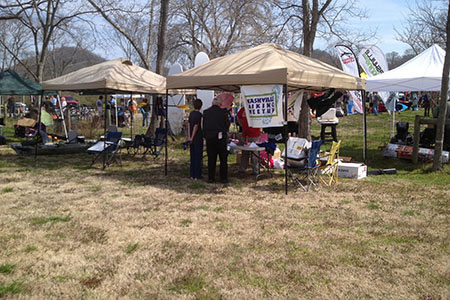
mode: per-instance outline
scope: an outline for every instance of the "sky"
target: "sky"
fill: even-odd
[[[376,44],[385,54],[391,52],[395,51],[402,55],[405,50],[409,49],[409,45],[396,40],[395,38],[397,34],[394,29],[395,28],[401,32],[403,27],[406,23],[406,17],[408,10],[408,4],[413,0],[359,0],[357,5],[361,8],[366,8],[368,18],[361,20],[357,18],[348,21],[348,25],[352,31],[360,30],[362,32],[371,32],[376,30],[377,34],[377,41],[370,43],[369,41],[368,45]],[[324,49],[329,47],[328,42],[317,37],[313,48]]]
[[[400,0],[360,0],[360,5],[364,5],[368,10],[369,18],[363,22],[362,27],[363,30],[371,28],[377,28],[377,35],[380,41],[378,45],[383,51],[385,53],[395,51],[401,54],[410,47],[406,44],[395,40],[396,33],[394,29],[395,28],[401,32],[403,26],[406,22],[406,18],[408,11],[408,4],[412,1]]]
[[[350,21],[349,24],[354,30],[369,31],[377,29],[377,36],[379,43],[375,43],[385,54],[396,50],[401,56],[405,50],[409,49],[408,45],[395,39],[396,33],[393,28],[397,28],[401,33],[403,25],[406,23],[406,16],[408,12],[408,4],[412,4],[414,0],[358,0],[358,7],[366,7],[368,18],[361,21],[356,18],[354,22]],[[107,53],[103,52],[97,54],[110,59],[124,56],[120,49],[115,50],[111,49]],[[327,42],[317,37],[313,48],[323,49],[322,50],[327,48]]]

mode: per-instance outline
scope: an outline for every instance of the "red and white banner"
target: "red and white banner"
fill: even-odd
[[[339,58],[344,72],[345,72],[357,77],[360,77],[357,60],[355,55],[351,49],[346,46],[342,45],[336,45],[335,47],[338,53]],[[357,112],[361,113],[363,112],[362,103],[362,95],[360,91],[350,91],[350,94],[353,100]]]

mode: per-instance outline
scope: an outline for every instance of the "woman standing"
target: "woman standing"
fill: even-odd
[[[202,177],[201,173],[202,169],[203,141],[203,134],[201,125],[202,123],[202,114],[200,110],[202,106],[202,101],[199,99],[195,99],[193,104],[194,106],[194,111],[191,112],[189,116],[188,137],[187,141],[190,145],[190,178],[195,180],[203,178]]]

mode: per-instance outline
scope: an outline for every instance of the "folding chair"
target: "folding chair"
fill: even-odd
[[[149,150],[152,156],[153,154],[154,159],[158,158],[161,153],[162,149],[165,145],[166,141],[167,128],[157,128],[155,132],[155,138],[150,138],[149,142],[145,141],[145,146],[148,148],[144,151],[143,155],[145,155]]]
[[[320,167],[321,174],[320,178],[323,183],[329,186],[333,184],[338,182],[338,168],[339,152],[341,141],[335,142],[333,140],[332,146],[328,155],[326,156],[327,160],[326,164],[324,166]]]
[[[68,133],[67,139],[67,143],[72,144],[74,144],[78,142],[78,137],[77,132],[73,130],[69,130]]]
[[[321,140],[313,141],[311,147],[308,151],[308,155],[304,159],[304,167],[295,167],[287,166],[288,174],[291,179],[296,183],[305,191],[309,191],[312,186],[317,186],[320,184],[319,175],[319,171],[320,163],[318,160],[318,155],[320,151],[320,148],[323,143],[322,139]]]
[[[87,153],[92,154],[96,154],[90,166],[92,166],[98,159],[104,155],[106,155],[106,163],[105,167],[110,165],[114,161],[118,162],[121,166],[121,158],[119,152],[119,160],[117,160],[116,155],[120,150],[120,143],[122,135],[122,132],[108,132],[106,139],[106,141],[100,141],[95,144],[88,149],[87,148]]]

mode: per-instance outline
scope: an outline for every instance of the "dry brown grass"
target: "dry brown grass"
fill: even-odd
[[[292,191],[288,196],[283,195],[283,175],[255,182],[252,178],[239,178],[233,173],[238,170],[232,167],[229,186],[190,181],[187,177],[186,157],[171,160],[168,178],[163,175],[162,161],[125,160],[123,168],[115,167],[102,171],[96,168],[88,169],[89,157],[81,155],[70,158],[50,157],[35,167],[29,165],[33,160],[6,155],[0,157],[0,262],[9,272],[0,273],[0,289],[10,287],[8,298],[59,299],[108,299],[112,298],[151,299],[259,299],[263,298],[312,299],[360,298],[391,299],[450,299],[449,214],[450,184],[421,186],[397,176],[369,178],[361,181],[342,180],[337,186],[313,192]]]

